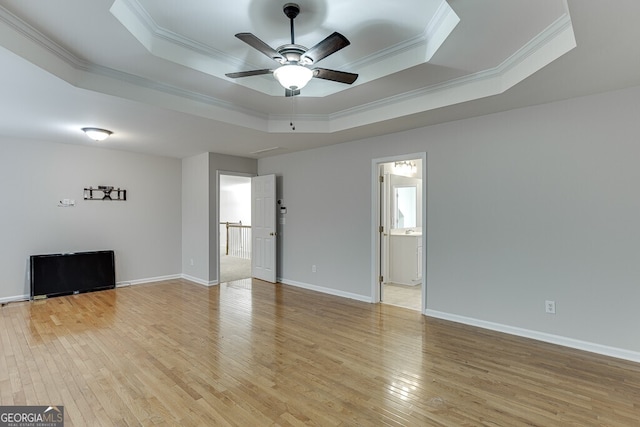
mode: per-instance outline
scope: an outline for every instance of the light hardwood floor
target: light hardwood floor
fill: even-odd
[[[640,426],[640,365],[422,316],[419,312],[384,304],[369,304],[285,286],[250,280],[207,288],[179,280],[32,302],[12,303],[0,309],[0,405],[65,405],[66,426],[163,425],[199,426],[218,425],[260,426],[278,425],[524,426]]]

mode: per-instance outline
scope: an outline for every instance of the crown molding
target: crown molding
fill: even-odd
[[[217,98],[88,62],[78,58],[31,26],[0,6],[0,36],[3,40],[3,45],[18,55],[74,86],[170,109],[269,133],[290,133],[291,115],[274,115],[240,107]],[[570,17],[568,11],[524,46],[496,67],[473,74],[329,114],[307,115],[294,115],[295,122],[305,128],[305,132],[316,133],[332,133],[380,121],[404,116],[497,94],[503,92],[574,48],[576,44]],[[133,0],[116,0],[120,2],[137,3]],[[440,16],[441,20],[450,22],[450,18]],[[144,24],[154,26],[151,20]]]
[[[12,30],[14,34],[4,31],[1,32],[7,36],[3,41],[3,45],[8,41],[10,45],[8,48],[20,56],[26,51],[30,50],[28,45],[22,46],[12,43],[16,39],[15,35],[28,41],[31,45],[35,46],[65,63],[73,68],[78,68],[84,65],[82,61],[47,37],[38,30],[1,6],[0,7],[0,23]],[[35,62],[31,60],[34,64],[39,65]]]
[[[322,128],[330,133],[385,120],[426,111],[501,93],[576,47],[576,43],[570,17],[568,13],[559,18],[520,49],[496,67],[435,85],[403,93],[327,115],[318,115],[312,116],[296,115],[295,118],[301,129],[304,125],[305,131]],[[285,115],[269,115],[270,122],[281,122],[272,124],[269,128],[287,131],[284,122],[291,120]],[[328,126],[320,127],[317,122],[326,122]]]
[[[219,62],[229,65],[242,65],[247,63],[239,60],[233,56],[212,47],[159,26],[144,8],[137,0],[115,0],[110,9],[110,11],[121,23],[150,53],[168,60],[173,60],[165,55],[161,55],[162,51],[150,40],[156,40],[162,42],[161,46],[165,43],[169,43],[178,47],[209,58],[214,58]],[[179,62],[181,65],[190,66]],[[212,74],[218,77],[220,75]]]
[[[347,127],[339,126],[332,129],[335,131],[371,123],[384,119],[395,118],[501,93],[576,47],[576,42],[570,17],[567,12],[516,52],[496,67],[445,82],[396,95],[328,115],[327,120],[333,123],[351,121],[357,117],[361,118]]]
[[[436,12],[422,33],[410,39],[378,51],[361,59],[345,64],[346,69],[360,69],[373,66],[378,66],[381,61],[391,61],[406,53],[411,53],[417,56],[418,60],[414,57],[412,64],[402,64],[401,69],[403,69],[423,63],[428,62],[457,25],[461,20],[446,1],[442,1]],[[380,75],[377,77],[382,77],[385,75]]]
[[[0,6],[0,33],[3,37],[3,45],[21,57],[72,85],[81,88],[147,103],[150,97],[158,104],[171,109],[224,121],[258,130],[265,131],[268,114],[241,107],[218,98],[117,70],[80,59],[64,48],[21,19]],[[187,106],[170,98],[192,101],[199,105]],[[215,108],[215,111],[203,112],[202,104]],[[154,93],[166,94],[171,97],[157,97]],[[182,107],[176,108],[179,103]]]

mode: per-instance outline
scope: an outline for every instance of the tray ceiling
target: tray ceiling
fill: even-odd
[[[323,60],[320,66],[359,73],[360,77],[353,86],[313,79],[296,99],[287,98],[271,75],[236,79],[224,77],[227,72],[273,67],[275,63],[234,37],[237,32],[252,32],[273,47],[289,43],[289,22],[282,12],[283,1],[241,0],[222,6],[216,2],[155,0],[59,0],[52,2],[5,0],[0,7],[0,30],[4,49],[75,88],[163,110],[163,115],[176,114],[180,122],[206,120],[199,126],[229,130],[237,136],[286,135],[294,132],[289,124],[295,118],[297,135],[327,135],[286,150],[304,149],[363,135],[379,134],[378,124],[502,93],[577,47],[573,26],[566,0],[531,0],[516,2],[505,0],[471,1],[423,0],[373,3],[361,0],[347,2],[299,0],[301,12],[296,21],[296,43],[310,47],[335,30],[345,35],[352,45]],[[256,144],[240,153],[230,149],[228,153],[248,155],[283,142],[266,136],[266,147]],[[114,138],[125,131],[114,128]],[[183,156],[188,152],[163,154]],[[226,151],[211,147],[205,151]],[[2,56],[13,61],[8,52]]]

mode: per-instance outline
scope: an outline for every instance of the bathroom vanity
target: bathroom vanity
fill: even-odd
[[[421,230],[417,230],[393,229],[389,236],[389,278],[388,282],[399,284],[412,286],[421,284],[422,278],[422,248],[422,234]]]

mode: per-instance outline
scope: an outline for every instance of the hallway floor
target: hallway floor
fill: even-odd
[[[243,279],[251,277],[251,260],[242,258],[224,255],[220,255],[220,283],[223,283],[235,280]]]
[[[402,285],[389,283],[384,284],[383,297],[383,303],[407,308],[420,311],[421,309],[421,285],[413,286]]]

